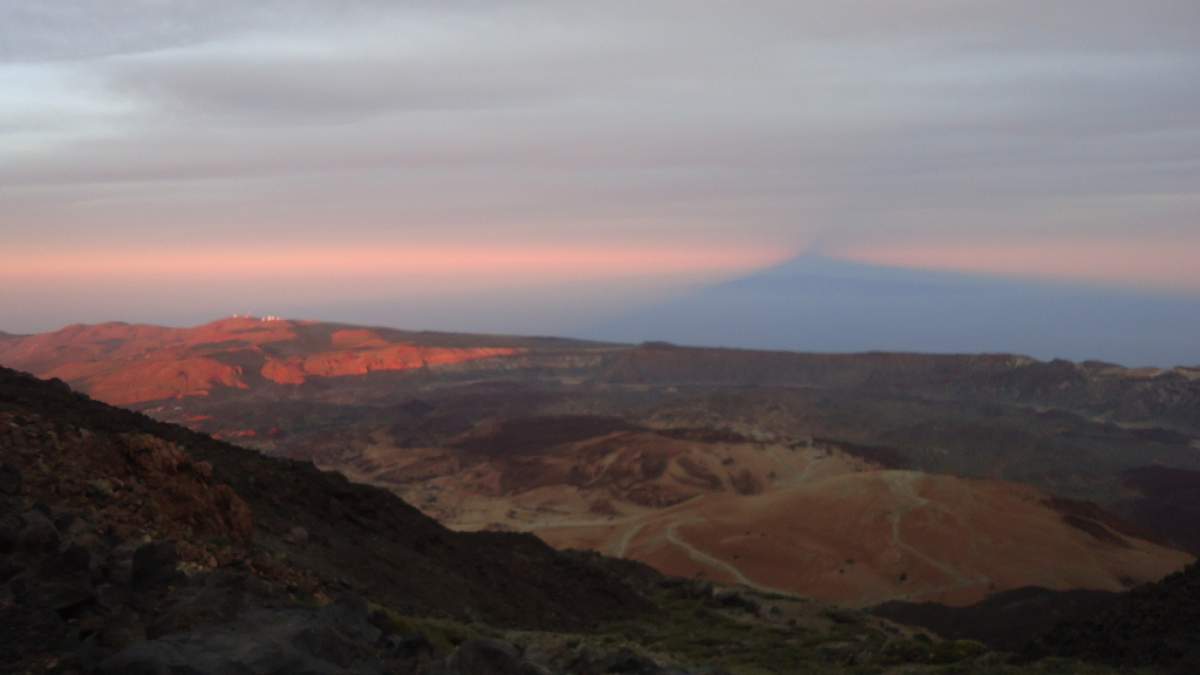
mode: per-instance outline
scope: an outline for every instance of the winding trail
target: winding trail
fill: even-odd
[[[971,577],[965,575],[958,569],[929,555],[906,542],[903,538],[901,528],[903,518],[916,509],[933,505],[931,501],[919,495],[916,488],[917,474],[912,472],[892,471],[883,474],[883,479],[894,494],[905,501],[905,505],[889,514],[891,525],[893,545],[901,550],[933,567],[952,580],[949,584],[924,589],[904,596],[910,600],[929,595],[951,592],[972,586],[991,583],[991,579],[982,575]]]
[[[729,573],[739,584],[761,592],[796,597],[796,592],[776,588],[760,584],[750,579],[737,567],[698,549],[678,535],[677,530],[679,526],[694,522],[704,522],[700,518],[691,518],[673,522],[666,530],[666,539],[672,544],[682,549],[687,556],[694,561]]]
[[[629,546],[631,542],[636,536],[645,526],[648,523],[644,521],[627,528],[623,533],[613,550],[612,554],[617,557],[621,558],[625,558]]]

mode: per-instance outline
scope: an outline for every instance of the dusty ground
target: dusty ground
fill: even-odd
[[[560,548],[585,548],[642,561],[673,575],[740,584],[766,592],[796,594],[858,607],[898,599],[971,604],[993,592],[1032,585],[1056,589],[1082,588],[1116,590],[1159,578],[1185,565],[1192,557],[1113,529],[1113,525],[1086,518],[1073,522],[1036,489],[1012,483],[887,470],[834,449],[774,443],[681,440],[644,432],[615,432],[524,457],[513,466],[497,458],[471,463],[444,449],[395,451],[381,435],[350,478],[388,483],[405,474],[414,479],[395,487],[405,498],[454,528],[466,530],[493,529],[529,531]],[[516,485],[507,474],[518,469],[529,483]]]
[[[700,498],[671,510],[604,526],[530,528],[558,547],[586,546],[643,560],[668,573],[739,583],[764,591],[787,592],[858,606],[894,599],[935,601],[957,605],[970,604],[995,591],[1033,585],[1056,589],[1084,588],[1120,590],[1133,583],[1154,580],[1185,565],[1191,556],[1115,533],[1112,543],[1066,523],[1060,513],[1044,505],[1041,494],[1021,486],[895,471],[846,474],[751,497],[727,495]]]
[[[1038,362],[1010,356],[816,355],[600,344],[543,338],[456,335],[241,317],[187,329],[121,324],[78,326],[38,336],[0,336],[0,362],[67,381],[97,397],[273,453],[317,463],[363,482],[386,486],[440,521],[462,530],[503,529],[531,531],[556,545],[592,548],[649,562],[666,571],[859,604],[897,598],[965,603],[994,591],[1033,583],[1058,588],[1114,589],[1159,576],[1183,564],[1187,556],[1150,544],[1104,516],[1048,503],[1048,494],[1103,503],[1182,547],[1197,518],[1172,509],[1192,498],[1124,480],[1127,471],[1150,466],[1199,471],[1196,370],[1134,371],[1097,363]],[[941,473],[1035,484],[1045,493],[1010,482],[950,478]]]

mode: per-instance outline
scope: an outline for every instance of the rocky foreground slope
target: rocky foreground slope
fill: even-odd
[[[373,638],[365,647],[359,638],[380,634],[369,620],[365,597],[396,612],[487,622],[522,628],[577,628],[652,612],[652,606],[633,589],[587,559],[558,554],[531,536],[463,535],[446,530],[383,490],[355,485],[305,464],[266,458],[133,413],[100,405],[58,386],[4,371],[0,380],[0,445],[5,513],[0,545],[5,553],[7,652],[26,664],[41,661],[68,669],[99,665],[103,672],[122,672],[140,663],[169,665],[208,650],[235,652],[258,644],[241,638],[257,626],[272,626],[263,657],[274,664],[322,657],[298,645],[304,635],[329,642],[344,662],[364,671],[390,663]],[[204,626],[203,634],[183,640],[164,637]],[[324,605],[343,597],[350,599],[318,611],[301,605]],[[338,637],[343,629],[361,634]]]
[[[1040,639],[1031,649],[1034,654],[1053,653],[1102,661],[1131,668],[1168,666],[1171,671],[1182,674],[1200,672],[1200,565],[1193,565],[1154,584],[1148,584],[1116,598],[1103,609],[1060,624]]]
[[[352,483],[303,463],[273,459],[77,395],[63,385],[0,369],[0,671],[26,673],[411,673],[458,675],[482,673],[645,673],[940,672],[945,666],[972,672],[1060,672],[1065,663],[1054,659],[1019,666],[973,642],[948,641],[863,615],[799,599],[664,578],[641,565],[585,554],[556,552],[527,534],[458,534],[442,528],[386,491]],[[1072,672],[1108,672],[1104,667],[1070,663]]]
[[[948,607],[940,604],[892,602],[873,608],[876,615],[934,630],[949,638],[978,640],[995,648],[1021,652],[1026,660],[1055,655],[1108,663],[1131,672],[1167,672],[1180,675],[1191,675],[1200,671],[1200,564],[1193,564],[1178,572],[1121,594],[1096,591],[1053,591],[1042,588],[1025,588],[996,594],[981,603],[967,607]]]

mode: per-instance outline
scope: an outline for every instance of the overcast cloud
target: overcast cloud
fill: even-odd
[[[38,3],[0,0],[0,240],[10,252],[130,246],[322,245],[331,242],[576,244],[758,246],[784,257],[813,245],[837,254],[936,244],[1054,246],[1086,256],[1091,242],[1136,242],[1143,257],[1200,244],[1200,4],[1193,0],[909,1],[653,2],[253,2],[148,0]],[[1111,283],[1200,291],[1199,267],[1176,255],[1152,279],[1139,276],[1148,263],[1111,270]]]

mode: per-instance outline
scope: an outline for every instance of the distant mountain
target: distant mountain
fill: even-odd
[[[1167,366],[1200,363],[1200,296],[1113,290],[1092,287],[870,265],[807,254],[745,278],[698,289],[663,304],[635,312],[587,330],[588,335],[613,340],[667,340],[684,344],[827,352],[908,351],[931,353],[1021,353],[1041,358],[1098,359],[1126,364]]]
[[[54,332],[0,340],[0,364],[67,381],[112,404],[129,404],[174,398],[205,396],[218,392],[253,389],[266,385],[300,386],[313,379],[360,376],[372,373],[424,371],[519,355],[535,349],[550,350],[564,346],[586,347],[588,343],[548,338],[524,338],[373,329],[330,323],[235,316],[188,329],[118,322],[91,325],[75,324]]]
[[[142,406],[180,399],[226,400],[246,393],[261,399],[325,398],[331,389],[348,389],[337,398],[360,404],[393,395],[400,386],[423,385],[436,380],[484,379],[541,382],[606,383],[645,386],[801,386],[942,399],[1053,407],[1121,422],[1200,430],[1200,368],[1132,369],[1101,361],[1042,361],[1009,353],[969,354],[931,354],[891,352],[823,353],[715,348],[686,348],[659,341],[637,345],[554,338],[411,331],[315,321],[242,317],[183,328],[119,322],[71,325],[55,332],[0,338],[0,365],[62,380],[110,404]],[[751,278],[728,287],[754,286],[761,281]],[[721,324],[738,324],[735,316]],[[814,331],[828,330],[815,323]]]

